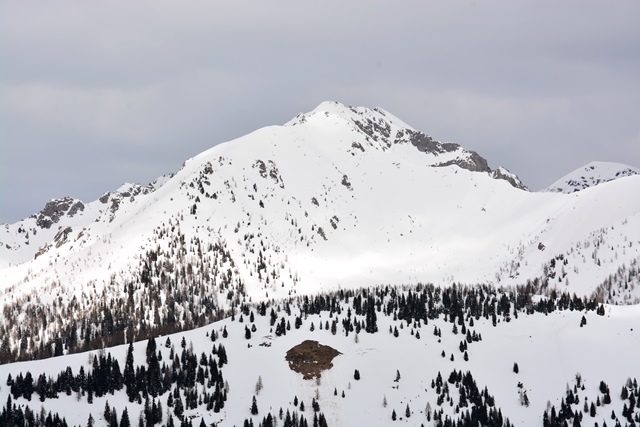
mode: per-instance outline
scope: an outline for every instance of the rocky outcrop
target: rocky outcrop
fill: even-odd
[[[527,191],[528,191],[528,187],[522,182],[518,176],[510,172],[506,169],[502,167],[498,167],[497,169],[491,172],[491,176],[495,179],[500,179],[505,180],[510,183],[513,187]]]
[[[78,213],[84,211],[85,205],[79,200],[70,197],[66,197],[61,199],[54,199],[48,202],[41,211],[33,216],[36,220],[36,224],[41,228],[45,229],[49,229],[53,224],[58,222],[60,218],[66,215],[72,217]]]
[[[333,366],[332,361],[335,357],[342,353],[329,346],[320,344],[316,341],[310,340],[306,340],[287,351],[285,359],[288,361],[290,369],[298,373],[302,374],[304,379],[320,378],[322,371],[329,369]]]
[[[491,172],[491,171],[486,160],[475,152],[473,151],[465,152],[466,156],[461,156],[451,160],[445,162],[434,164],[433,167],[443,167],[447,166],[456,165],[464,169],[474,172]]]

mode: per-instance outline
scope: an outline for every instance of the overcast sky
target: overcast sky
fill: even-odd
[[[40,210],[49,199],[70,195],[89,202],[127,182],[149,183],[159,175],[179,170],[183,161],[218,143],[236,138],[265,125],[280,124],[328,99],[351,105],[383,108],[438,140],[456,142],[485,156],[492,168],[502,165],[518,175],[533,191],[547,186],[561,176],[593,160],[612,161],[640,167],[640,1],[624,1],[393,1],[389,0],[335,1],[108,1],[0,1],[0,222],[13,222]]]

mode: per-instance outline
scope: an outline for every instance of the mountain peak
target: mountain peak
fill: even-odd
[[[318,115],[320,117],[323,115],[328,118],[337,116],[341,118],[356,124],[364,122],[374,122],[382,126],[403,130],[415,131],[415,129],[397,117],[385,110],[379,107],[373,108],[348,106],[336,101],[324,101],[309,112],[299,114],[293,119],[284,125],[287,126],[293,126],[304,123],[311,117]]]
[[[640,175],[640,169],[620,163],[610,162],[593,161],[584,166],[577,169],[564,176],[542,191],[568,193],[572,193],[607,182],[624,177],[635,175]]]
[[[309,114],[320,112],[328,112],[338,114],[344,113],[349,110],[350,107],[336,101],[323,101],[314,108]]]

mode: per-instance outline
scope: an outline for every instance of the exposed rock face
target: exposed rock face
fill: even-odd
[[[527,191],[529,190],[520,179],[518,176],[510,172],[503,167],[499,167],[499,168],[491,172],[491,176],[495,179],[500,179],[505,180],[510,183],[513,187]]]
[[[61,230],[55,235],[54,240],[56,243],[56,247],[58,248],[67,242],[69,234],[73,231],[71,227],[67,227]]]
[[[49,229],[53,223],[57,223],[63,215],[67,215],[71,217],[84,210],[85,206],[81,201],[70,197],[65,197],[61,199],[54,199],[48,202],[45,206],[39,213],[34,215],[36,219],[36,223],[40,228]]]
[[[491,172],[491,171],[486,160],[474,151],[469,151],[467,158],[459,157],[455,159],[445,162],[439,163],[432,166],[437,167],[443,167],[452,165],[456,165],[464,169],[474,172]]]
[[[319,344],[317,341],[307,340],[287,351],[285,359],[289,362],[289,366],[291,370],[302,374],[304,379],[310,379],[320,377],[322,371],[329,369],[333,366],[332,360],[341,353],[331,347]]]
[[[460,145],[453,143],[442,143],[421,132],[415,132],[407,129],[410,143],[414,146],[421,152],[434,154],[438,154],[455,151],[460,148]]]
[[[98,199],[102,204],[106,204],[111,201],[110,205],[108,209],[109,213],[109,222],[113,221],[116,213],[122,204],[126,201],[133,202],[138,195],[145,195],[154,191],[156,189],[151,185],[143,186],[139,184],[124,184],[120,188],[112,192],[108,192],[104,194]]]

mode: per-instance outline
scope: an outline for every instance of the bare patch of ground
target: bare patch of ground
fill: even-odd
[[[291,370],[302,374],[304,379],[310,379],[320,377],[322,371],[329,369],[333,366],[332,360],[341,353],[329,346],[320,344],[316,341],[306,340],[287,351],[285,358],[288,362]]]

